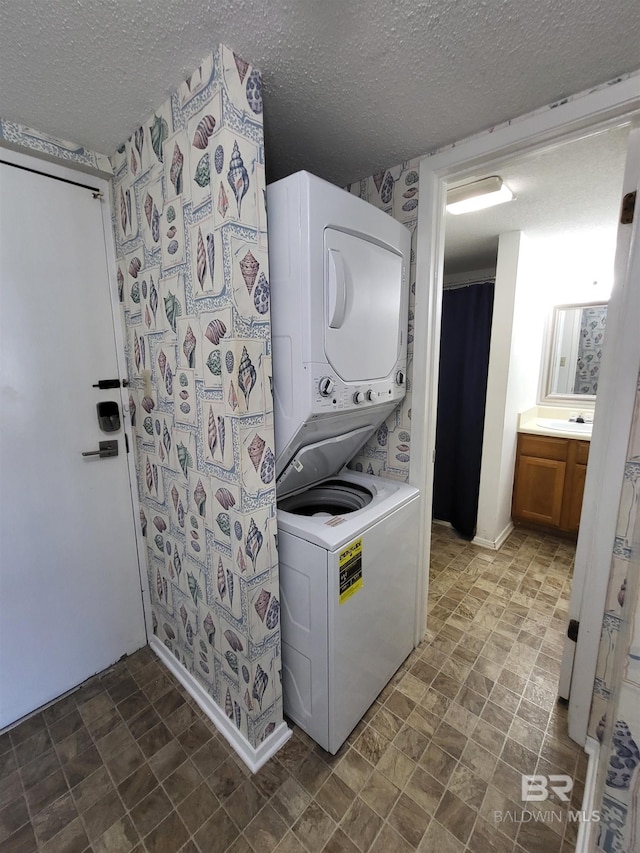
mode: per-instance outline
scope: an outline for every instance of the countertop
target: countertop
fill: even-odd
[[[557,407],[536,406],[519,414],[518,423],[518,432],[523,433],[586,441],[591,441],[591,433],[577,430],[552,428],[539,425],[538,420],[550,419],[561,420],[569,422],[569,417],[576,414],[576,409],[565,409]],[[584,416],[593,417],[593,411],[585,411]]]

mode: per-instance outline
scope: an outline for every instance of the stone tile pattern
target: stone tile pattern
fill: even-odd
[[[142,530],[145,540],[154,633],[255,748],[282,720],[280,672],[279,594],[276,546],[275,487],[271,352],[261,84],[259,72],[221,45],[134,133],[113,156],[114,232],[117,264],[116,279],[123,318]]]
[[[297,727],[291,740],[256,774],[252,776],[184,690],[146,647],[0,737],[0,851],[174,851],[280,853],[423,851],[427,853],[532,853],[573,851],[577,825],[566,823],[566,805],[551,800],[543,807],[558,817],[542,825],[495,819],[495,811],[522,811],[520,773],[567,773],[576,779],[570,805],[580,808],[586,764],[582,751],[566,736],[566,713],[555,698],[573,555],[571,544],[535,533],[515,532],[497,554],[458,539],[449,528],[434,526],[429,625],[424,642],[406,660],[335,757],[324,752]]]

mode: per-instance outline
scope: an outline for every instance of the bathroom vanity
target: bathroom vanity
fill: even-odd
[[[590,443],[590,424],[570,423],[559,418],[521,417],[518,435],[512,506],[512,516],[514,523],[534,525],[573,535],[578,533]]]
[[[577,533],[579,525],[589,449],[589,441],[542,436],[519,433],[518,438],[512,509],[513,522],[522,522],[545,526],[562,532]]]

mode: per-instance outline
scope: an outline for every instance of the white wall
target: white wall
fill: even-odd
[[[545,322],[554,305],[562,303],[608,300],[611,286],[616,233],[609,227],[587,231],[539,234],[532,238],[517,232],[502,234],[499,240],[479,499],[476,543],[497,548],[511,529],[511,506],[518,414],[537,404]]]
[[[536,399],[546,304],[538,296],[535,279],[530,274],[530,251],[525,237],[519,231],[500,235],[498,251],[482,459],[476,543],[492,547],[498,547],[511,529],[511,503],[518,417],[519,412],[534,405]]]
[[[528,264],[531,275],[536,278],[540,298],[550,308],[556,304],[607,301],[610,296],[613,280],[617,222],[615,220],[597,228],[527,233],[531,248]]]

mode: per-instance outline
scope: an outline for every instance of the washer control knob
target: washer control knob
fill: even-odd
[[[375,402],[375,401],[377,397],[377,393],[371,389],[368,389],[366,393],[366,399],[371,402]]]
[[[396,372],[396,375],[395,380],[397,385],[403,385],[405,382],[405,375],[404,371],[400,370]]]
[[[365,399],[365,395],[362,391],[358,391],[354,393],[353,398],[353,402],[357,404],[363,403]]]
[[[321,378],[319,382],[319,392],[321,396],[326,397],[330,396],[333,391],[335,387],[335,384],[331,378],[327,376]]]

